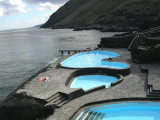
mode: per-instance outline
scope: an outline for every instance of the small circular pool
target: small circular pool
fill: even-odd
[[[86,90],[96,87],[103,85],[107,86],[106,87],[106,88],[110,87],[112,82],[114,82],[118,80],[116,77],[103,75],[83,75],[85,76],[80,76],[75,78],[72,83],[71,82],[70,88],[83,88],[81,89]]]
[[[76,120],[84,119],[87,120],[159,120],[160,118],[160,103],[144,102],[129,102],[127,103],[123,103],[111,104],[94,107],[91,107],[87,109],[83,110],[77,118]]]
[[[118,62],[109,62],[101,61],[102,59],[107,58],[111,58],[120,56],[119,54],[111,52],[105,51],[91,51],[89,52],[85,52],[74,55],[70,57],[62,62],[61,63],[62,67],[78,68],[95,67],[105,67],[109,68],[120,69],[127,68],[128,66],[127,64]]]

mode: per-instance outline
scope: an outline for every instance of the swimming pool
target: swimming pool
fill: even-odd
[[[83,119],[88,120],[159,120],[160,118],[160,103],[148,102],[129,102],[127,103],[123,103],[111,104],[94,107],[92,107],[82,111],[80,114],[76,119],[77,120]]]
[[[83,90],[87,90],[98,86],[105,85],[107,89],[109,87],[110,87],[112,82],[114,82],[118,80],[116,77],[103,75],[83,75],[85,76],[80,76],[75,78],[72,83],[71,82],[70,88],[82,88]]]
[[[94,67],[105,67],[120,69],[129,67],[128,66],[128,65],[124,63],[116,62],[111,62],[101,61],[102,59],[107,58],[111,58],[120,56],[119,54],[111,52],[105,51],[92,51],[88,52],[85,52],[74,55],[70,57],[62,62],[61,63],[62,66],[64,67],[79,68]]]

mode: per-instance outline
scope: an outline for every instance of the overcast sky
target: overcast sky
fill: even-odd
[[[61,6],[65,4],[68,0],[0,0],[0,30],[14,29],[21,28],[26,28],[31,27],[36,25],[45,23],[48,19],[50,15],[56,11]]]

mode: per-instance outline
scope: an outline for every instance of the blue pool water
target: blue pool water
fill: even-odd
[[[72,83],[71,82],[70,88],[82,88],[83,90],[87,90],[98,86],[105,85],[107,88],[110,87],[111,83],[116,81],[119,80],[115,77],[102,75],[83,75],[85,76],[80,76],[75,78]]]
[[[81,112],[82,113],[78,116],[76,120],[79,120],[80,117],[84,116],[84,118],[88,118],[85,120],[90,120],[90,118],[92,118],[91,120],[97,120],[95,119],[106,120],[159,120],[160,118],[160,103],[144,102],[131,102],[127,103],[123,103],[115,104],[104,105],[96,107],[92,107],[85,110]]]
[[[115,57],[120,56],[119,54],[111,52],[105,51],[92,51],[88,52],[85,52],[77,54],[67,59],[60,64],[65,67],[79,68],[94,67],[105,67],[114,68],[118,69],[127,68],[127,64],[118,62],[111,62],[101,61],[102,59],[107,58],[111,58]]]

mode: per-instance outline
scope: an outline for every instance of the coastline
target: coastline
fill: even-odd
[[[55,62],[48,65],[45,67],[37,72],[29,78],[28,78],[29,79],[24,82],[14,90],[9,95],[7,95],[7,97],[4,100],[0,101],[0,104],[4,101],[10,98],[10,97],[12,97],[13,95],[16,94],[16,91],[20,89],[23,89],[26,84],[28,84],[33,79],[38,76],[40,73],[47,71],[47,69],[48,69],[53,67],[51,67],[52,64],[57,63],[57,61],[61,60],[62,59],[65,58],[66,56],[64,56],[55,61]],[[68,55],[67,55],[68,56]]]
[[[79,27],[71,26],[67,26],[61,27],[63,26],[58,26],[54,27],[54,26],[50,29],[73,29],[73,31],[77,31],[90,30],[97,30],[103,32],[121,32],[136,31],[141,31],[139,27],[124,27],[110,26],[101,25],[100,27],[100,25],[98,26],[90,25],[92,26],[86,26],[82,27],[84,26]]]
[[[55,62],[48,65],[42,69],[40,70],[29,78],[29,79],[24,82],[9,94],[4,100],[0,101],[0,119],[8,120],[13,119],[17,120],[17,119],[21,118],[21,120],[29,120],[27,119],[33,120],[37,119],[37,115],[38,117],[39,115],[40,119],[43,119],[47,117],[52,114],[53,114],[55,106],[54,105],[44,106],[44,105],[48,103],[43,99],[33,96],[30,94],[26,92],[18,92],[19,90],[23,90],[25,91],[25,87],[33,81],[37,83],[37,78],[39,78],[39,74],[40,75],[46,72],[51,69],[56,69],[56,66],[59,61],[63,61],[66,57],[68,57],[72,55],[68,55],[60,58]],[[17,108],[18,105],[18,110],[20,110],[19,113],[21,110],[21,115],[16,114]],[[31,109],[31,112],[26,113],[28,114],[22,114],[26,112],[26,111],[30,111]],[[35,117],[30,117],[28,118],[29,114],[30,115]],[[9,115],[8,117],[8,113],[11,113],[10,117]],[[8,112],[11,110],[13,110],[12,112]],[[40,112],[39,113],[35,111],[36,110]],[[32,110],[33,107],[35,110]],[[42,80],[42,84],[44,83]],[[38,88],[41,89],[43,88]],[[30,107],[27,107],[28,106]],[[46,114],[48,115],[45,115]]]
[[[47,120],[69,120],[74,118],[73,116],[79,109],[96,103],[96,104],[111,103],[114,101],[129,101],[127,100],[136,101],[151,101],[157,99],[158,102],[160,98],[155,98],[149,97],[146,95],[147,89],[147,85],[146,81],[147,77],[147,73],[142,72],[140,68],[141,64],[135,63],[132,61],[130,53],[127,49],[123,48],[104,48],[104,51],[109,51],[119,53],[122,57],[122,61],[124,61],[130,64],[131,66],[131,73],[128,75],[123,76],[124,80],[120,83],[110,88],[96,89],[98,90],[87,94],[83,94],[81,89],[72,89],[66,86],[66,82],[67,80],[73,72],[77,71],[79,69],[70,69],[62,68],[56,69],[56,65],[62,61],[73,55],[73,54],[67,56],[58,60],[54,63],[51,64],[45,68],[41,70],[34,75],[27,81],[20,86],[13,92],[12,92],[3,103],[12,102],[15,97],[15,95],[19,95],[19,101],[21,101],[20,97],[21,97],[27,101],[29,97],[37,102],[34,103],[40,104],[41,103],[42,108],[48,111],[49,111],[47,115],[43,117]],[[47,99],[54,94],[58,93],[56,92],[66,93],[64,94],[69,96],[67,97],[72,97],[68,95],[82,94],[76,98],[72,98],[65,104],[61,107],[57,108],[48,104]],[[37,82],[37,79],[43,76],[49,76],[47,75],[51,76],[50,81],[46,82]],[[12,107],[16,106],[17,102],[17,101],[12,104],[13,105]],[[152,64],[147,64],[150,66],[154,65],[154,63],[150,63]],[[32,107],[33,107],[33,103],[30,103]],[[39,114],[43,114],[43,112],[39,112]],[[21,107],[24,107],[23,103]],[[41,108],[37,108],[38,111]],[[46,104],[47,106],[49,108],[46,108]],[[0,105],[3,106],[3,104]]]
[[[21,30],[22,29],[15,31],[2,32],[5,33],[7,38],[6,37],[7,41],[3,40],[4,48],[7,50],[1,54],[2,58],[0,62],[2,66],[1,71],[1,76],[0,89],[1,87],[0,101],[6,98],[6,96],[19,86],[34,74],[48,65],[54,62],[58,59],[64,55],[59,54],[58,50],[64,49],[68,50],[69,49],[73,49],[77,50],[78,49],[85,50],[90,44],[91,48],[94,48],[98,44],[101,37],[107,36],[111,36],[117,33],[112,32],[110,33],[102,33],[98,31],[93,30],[85,31],[73,31],[73,29],[60,29],[56,30],[44,29],[25,29]],[[20,35],[25,35],[22,38],[21,42],[18,42],[19,46],[23,46],[23,50],[15,50],[16,49],[16,42],[12,45],[12,49],[10,46],[9,48],[10,40],[11,38],[15,41],[17,40],[16,38]],[[7,59],[9,57],[13,57],[9,54],[13,48],[15,51],[13,56],[15,61]],[[31,42],[26,42],[29,43],[25,45],[26,41],[32,41],[36,43],[35,47]],[[2,51],[4,50],[2,45],[1,47]],[[41,35],[38,34],[42,32],[42,33],[45,33]],[[28,47],[29,45],[31,48],[30,50]],[[28,39],[29,36],[32,39]],[[44,36],[48,36],[47,38]],[[34,34],[34,36],[31,35]],[[25,51],[25,53],[22,52]],[[24,34],[27,33],[29,34]],[[51,39],[54,38],[53,40]],[[40,40],[35,40],[38,39]],[[7,53],[6,55],[4,54]]]

